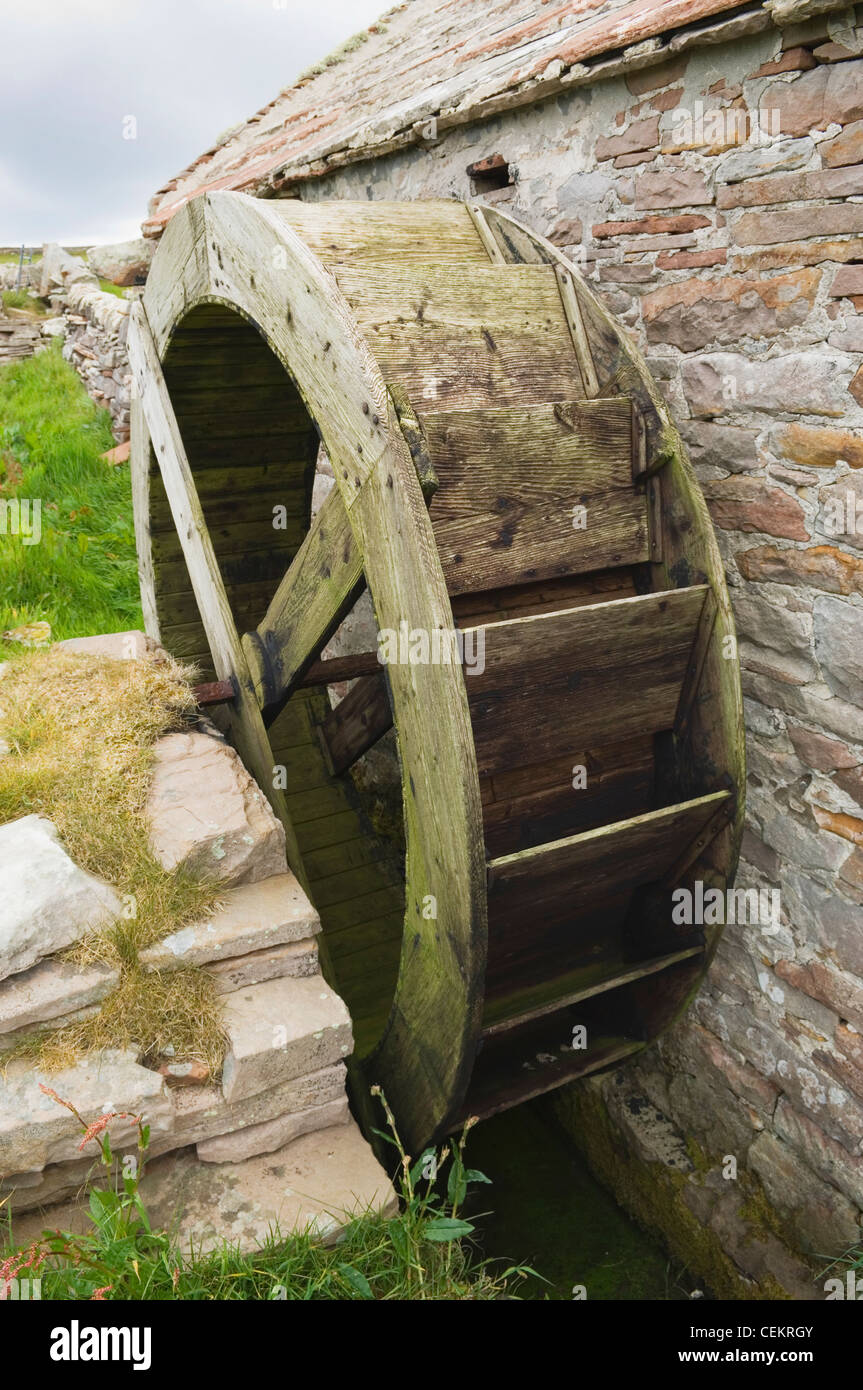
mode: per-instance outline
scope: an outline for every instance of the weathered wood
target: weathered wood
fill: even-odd
[[[494,588],[648,560],[647,502],[632,485],[632,424],[629,403],[621,399],[492,410],[465,410],[425,415],[424,421],[431,457],[440,485],[429,511],[450,593]]]
[[[479,237],[490,261],[494,264],[505,264],[505,259],[499,246],[488,226],[482,207],[475,204],[468,203],[466,207]]]
[[[567,1083],[625,1060],[643,1049],[644,1043],[639,1039],[605,1036],[594,1032],[590,1048],[577,1051],[568,1046],[572,1025],[569,1021],[551,1029],[547,1020],[542,1019],[531,1027],[488,1040],[479,1056],[471,1086],[453,1129],[470,1117],[486,1119],[499,1112],[525,1102]]]
[[[658,973],[685,960],[701,954],[701,947],[691,947],[632,965],[616,962],[611,967],[607,961],[561,976],[540,986],[516,991],[507,996],[498,996],[485,1008],[482,1035],[483,1040],[505,1033],[570,1006]]]
[[[569,271],[560,265],[555,265],[555,273],[567,322],[571,336],[582,379],[585,396],[594,397],[598,395],[599,387],[590,344],[581,310]]]
[[[235,716],[231,722],[231,733],[242,758],[257,778],[259,785],[285,823],[289,862],[301,883],[305,877],[282,793],[273,786],[273,760],[224,587],[168,392],[144,307],[139,301],[131,308],[128,343],[130,365],[143,412],[184,551],[185,561],[218,678],[236,681]]]
[[[449,200],[428,199],[384,204],[345,201],[305,202],[297,200],[276,200],[272,206],[276,212],[327,265],[374,261],[388,265],[410,261],[437,261],[480,266],[488,263],[488,255],[465,206]]]
[[[479,770],[486,775],[506,766],[544,761],[566,746],[577,748],[601,742],[611,727],[619,738],[657,732],[672,726],[706,590],[704,586],[641,596],[465,629],[465,650],[484,653],[484,670],[477,662],[466,678]]]
[[[362,677],[326,718],[320,729],[320,734],[334,774],[340,775],[379,740],[392,726],[392,716],[384,674]]]
[[[419,420],[407,394],[401,386],[393,383],[389,390],[400,428],[413,460],[424,498],[428,504],[439,488],[439,480],[430,457],[427,438],[424,427]]]
[[[130,472],[140,594],[146,633],[157,641],[161,640],[158,614],[155,596],[155,580],[150,511],[150,489],[151,455],[150,439],[136,385],[133,378],[130,403]]]
[[[488,208],[487,222],[509,261],[522,264],[561,265],[570,270],[592,347],[602,395],[627,393],[643,418],[645,433],[645,472],[657,470],[653,517],[658,519],[660,559],[654,581],[659,588],[709,581],[719,610],[702,668],[697,701],[692,704],[692,715],[675,744],[661,751],[663,767],[669,766],[667,793],[682,799],[709,790],[726,775],[735,789],[735,816],[727,828],[710,842],[694,869],[705,881],[722,889],[734,879],[743,829],[745,805],[745,745],[739,663],[728,655],[735,628],[723,567],[707,508],[682,440],[670,417],[665,400],[651,377],[643,356],[560,251],[544,238],[517,223],[501,208]],[[707,960],[718,942],[720,932],[713,928]],[[678,1007],[683,1008],[688,996],[684,990]]]
[[[363,583],[362,555],[340,492],[333,488],[319,510],[291,566],[280,583],[255,635],[247,634],[242,641],[260,706],[269,706],[285,698],[305,667],[316,657],[356,599]]]
[[[489,897],[493,923],[523,919],[525,912],[541,919],[564,902],[573,916],[593,902],[598,905],[608,896],[625,894],[644,884],[662,880],[679,856],[682,846],[688,845],[722,805],[730,800],[729,792],[720,792],[677,806],[670,807],[544,845],[494,859],[489,864]]]
[[[648,736],[601,748],[573,749],[549,762],[505,770],[481,782],[485,839],[488,854],[497,856],[553,840],[649,811],[653,807],[654,769],[652,738]]]
[[[466,267],[463,275],[446,265],[398,265],[385,268],[354,266],[339,269],[336,277],[387,379],[403,385],[418,410],[500,406],[568,400],[580,394],[570,335],[553,271],[542,267]]]
[[[180,210],[167,228],[144,294],[214,559],[220,563],[231,641],[245,628],[246,696],[268,708],[270,761],[286,773],[285,813],[324,925],[324,968],[351,1008],[361,1061],[360,1103],[374,1080],[383,1083],[411,1148],[440,1135],[458,1118],[485,1012],[486,1036],[467,1106],[493,1110],[631,1055],[681,1006],[702,974],[716,937],[668,933],[662,899],[679,876],[728,873],[739,823],[735,797],[719,790],[732,766],[733,682],[719,679],[717,636],[728,629],[725,589],[703,504],[644,364],[562,255],[493,207],[476,214],[457,204],[277,204],[216,192]],[[375,652],[324,662],[316,659],[365,575],[381,629],[451,630],[486,639],[485,668],[393,663],[383,675]],[[167,530],[171,508],[157,475],[145,473],[138,503],[151,511],[146,535],[153,617],[170,648],[207,664],[205,625],[184,548]],[[371,834],[353,779],[335,776],[383,721],[385,684],[389,681],[403,775],[407,877],[403,883],[395,841]],[[318,434],[334,467],[337,503],[306,531]],[[351,678],[369,673],[334,712],[308,682]],[[572,1018],[590,1021],[589,1055],[565,1047]],[[492,858],[492,939],[487,946],[483,834]],[[576,762],[589,769],[582,797],[566,780]],[[286,527],[274,541],[266,510],[280,503]],[[316,736],[327,728],[338,756],[328,767]],[[493,878],[526,855],[532,874]],[[704,598],[714,591],[719,613],[712,632]],[[571,527],[573,506],[587,508],[587,528]],[[288,676],[272,670],[287,652]]]
[[[177,325],[210,296],[229,303],[255,326],[289,371],[322,435],[382,626],[396,627],[407,612],[412,623],[431,630],[453,624],[425,503],[397,418],[388,402],[381,369],[335,281],[273,206],[237,194],[213,193],[180,210],[166,229],[145,293],[159,351],[164,352]],[[376,1046],[364,1034],[364,1095],[371,1080],[380,1080],[399,1113],[401,1131],[410,1145],[424,1143],[446,1123],[466,1087],[479,1025],[485,948],[485,897],[480,802],[463,678],[453,667],[393,666],[389,672],[400,743],[406,799],[408,905],[398,982],[392,977],[362,1007],[362,1018],[377,1018]],[[381,886],[382,860],[329,877],[314,889],[325,921],[337,930],[392,912],[397,884]],[[286,802],[299,828],[346,814],[345,790],[335,785],[287,792]],[[277,759],[279,732],[299,695],[290,700],[271,727]],[[454,206],[454,215],[476,235],[465,209]],[[200,413],[213,438],[211,411]],[[386,1029],[380,1012],[393,1003]],[[429,901],[437,901],[437,917],[427,911]]]

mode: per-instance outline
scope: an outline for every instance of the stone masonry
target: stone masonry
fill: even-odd
[[[313,1224],[326,1235],[338,1229],[357,1202],[384,1208],[394,1199],[390,1187],[348,1113],[345,1061],[354,1047],[348,1009],[321,976],[317,946],[320,918],[286,864],[284,829],[236,754],[214,727],[202,720],[194,731],[169,734],[157,743],[146,811],[152,853],[168,872],[181,867],[221,886],[215,910],[139,953],[143,970],[164,973],[191,966],[210,974],[220,999],[225,1052],[220,1078],[213,1077],[201,1059],[184,1056],[168,1043],[157,1058],[142,1058],[134,1047],[91,1053],[51,1075],[12,1051],[22,1038],[92,1016],[119,983],[119,970],[102,965],[72,965],[61,953],[89,929],[105,929],[125,910],[110,885],[78,868],[65,852],[51,822],[34,814],[0,826],[0,876],[7,891],[0,907],[0,1202],[8,1204],[17,1240],[25,1240],[45,1223],[73,1225],[81,1218],[75,1200],[100,1173],[92,1145],[83,1154],[78,1121],[51,1096],[71,1102],[88,1122],[112,1111],[111,1142],[118,1159],[135,1150],[136,1134],[130,1115],[141,1114],[151,1131],[145,1189],[148,1203],[169,1224],[180,1218],[180,1236],[208,1247],[224,1237],[251,1249],[277,1224],[283,1232]],[[80,654],[158,661],[161,650],[140,632],[73,640],[63,645]],[[296,1166],[305,1178],[301,1189],[279,1180]]]

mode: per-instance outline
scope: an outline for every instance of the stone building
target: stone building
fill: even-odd
[[[408,0],[284,92],[154,195],[143,231],[155,238],[179,205],[205,189],[228,188],[267,198],[413,199],[448,196],[497,202],[565,249],[645,350],[685,436],[718,532],[736,611],[748,725],[748,826],[737,886],[782,896],[770,931],[730,923],[707,983],[685,1020],[640,1061],[608,1077],[562,1089],[550,1103],[621,1200],[651,1225],[721,1294],[825,1297],[812,1273],[861,1239],[863,1102],[863,8],[816,0],[574,0]]]

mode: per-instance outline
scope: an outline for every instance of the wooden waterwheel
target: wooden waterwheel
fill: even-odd
[[[143,604],[148,630],[179,658],[197,661],[224,699],[229,735],[286,826],[289,862],[322,916],[324,968],[354,1017],[356,1096],[382,1084],[412,1151],[474,1113],[482,1116],[618,1063],[648,1045],[688,1003],[706,970],[720,929],[676,908],[681,888],[725,889],[733,880],[742,822],[743,748],[739,675],[728,596],[708,514],[678,434],[639,354],[559,250],[500,211],[451,201],[392,203],[265,201],[221,191],[192,200],[169,222],[129,332],[135,386],[132,463]],[[403,791],[404,860],[375,829],[352,766],[394,725]],[[380,661],[375,650],[328,661],[320,654],[366,586],[381,633],[427,634],[429,659]],[[310,522],[313,477],[322,442],[337,483]],[[434,633],[456,635],[474,662],[434,658]],[[348,697],[331,709],[326,684],[356,677]]]

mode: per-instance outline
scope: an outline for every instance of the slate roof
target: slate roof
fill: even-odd
[[[265,195],[359,159],[378,155],[421,141],[433,116],[441,131],[519,104],[529,103],[623,67],[643,66],[698,42],[709,42],[717,23],[731,23],[727,37],[758,30],[816,9],[839,8],[825,0],[574,0],[406,0],[282,93],[166,185],[152,198],[144,232],[156,236],[178,206],[200,191],[224,188]]]

